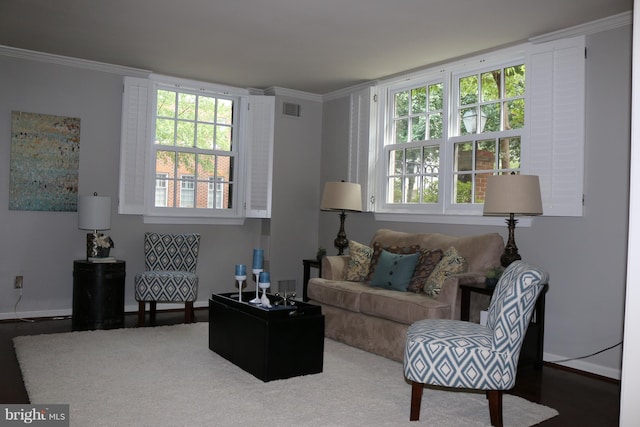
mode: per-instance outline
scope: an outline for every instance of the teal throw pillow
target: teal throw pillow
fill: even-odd
[[[407,291],[408,287],[417,264],[419,253],[409,254],[397,254],[382,250],[370,284],[371,286],[400,291]]]

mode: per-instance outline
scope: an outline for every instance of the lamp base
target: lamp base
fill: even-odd
[[[502,267],[506,267],[508,266],[513,262],[519,260],[521,260],[521,256],[517,253],[517,249],[516,247],[515,252],[511,250],[509,250],[505,246],[505,250],[500,258]]]
[[[334,239],[334,245],[338,250],[338,255],[343,255],[344,249],[348,247],[348,242],[345,230],[344,229],[344,225],[346,217],[346,213],[343,209],[340,214],[340,228],[338,233],[336,239]]]
[[[521,260],[521,256],[519,255],[514,236],[515,232],[515,226],[518,220],[514,218],[514,213],[510,214],[510,218],[506,220],[508,227],[509,233],[509,237],[503,253],[501,257],[501,266],[506,267],[516,260]]]
[[[92,233],[87,233],[86,242],[86,247],[87,259],[91,258],[98,257],[99,253],[98,243],[97,239],[103,235],[103,233],[94,232]]]

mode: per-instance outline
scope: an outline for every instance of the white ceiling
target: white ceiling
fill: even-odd
[[[324,94],[363,82],[514,42],[632,10],[632,0],[226,0],[0,0],[0,45],[144,69],[159,73],[235,86],[265,89],[274,86],[320,94]]]

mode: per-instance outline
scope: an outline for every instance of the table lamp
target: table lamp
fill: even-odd
[[[517,221],[514,217],[517,215],[534,216],[543,214],[538,175],[517,175],[513,173],[506,175],[499,175],[489,176],[487,181],[483,215],[510,215],[506,221],[508,225],[509,237],[501,258],[501,263],[504,268],[514,261],[521,259],[515,241],[514,234]]]
[[[94,230],[87,234],[87,259],[98,256],[98,247],[97,240],[102,234],[97,231],[110,229],[111,211],[111,197],[107,196],[98,196],[96,192],[91,196],[80,196],[78,202],[78,228],[85,230]]]
[[[326,182],[321,203],[321,210],[330,211],[340,211],[340,228],[334,243],[335,247],[338,248],[338,255],[343,255],[344,249],[349,246],[344,226],[346,215],[345,211],[358,212],[362,211],[362,197],[360,184],[352,183],[343,181],[339,182]]]

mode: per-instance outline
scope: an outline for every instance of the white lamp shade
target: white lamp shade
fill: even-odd
[[[321,205],[321,210],[334,210],[357,211],[362,211],[362,196],[360,184],[344,182],[327,182],[325,185]]]
[[[488,177],[485,196],[484,207],[484,215],[502,215],[509,214],[533,216],[543,214],[540,189],[538,176],[530,175],[496,175]]]
[[[111,209],[111,197],[107,196],[95,196],[80,196],[78,202],[78,228],[88,230],[103,230],[110,229]]]

